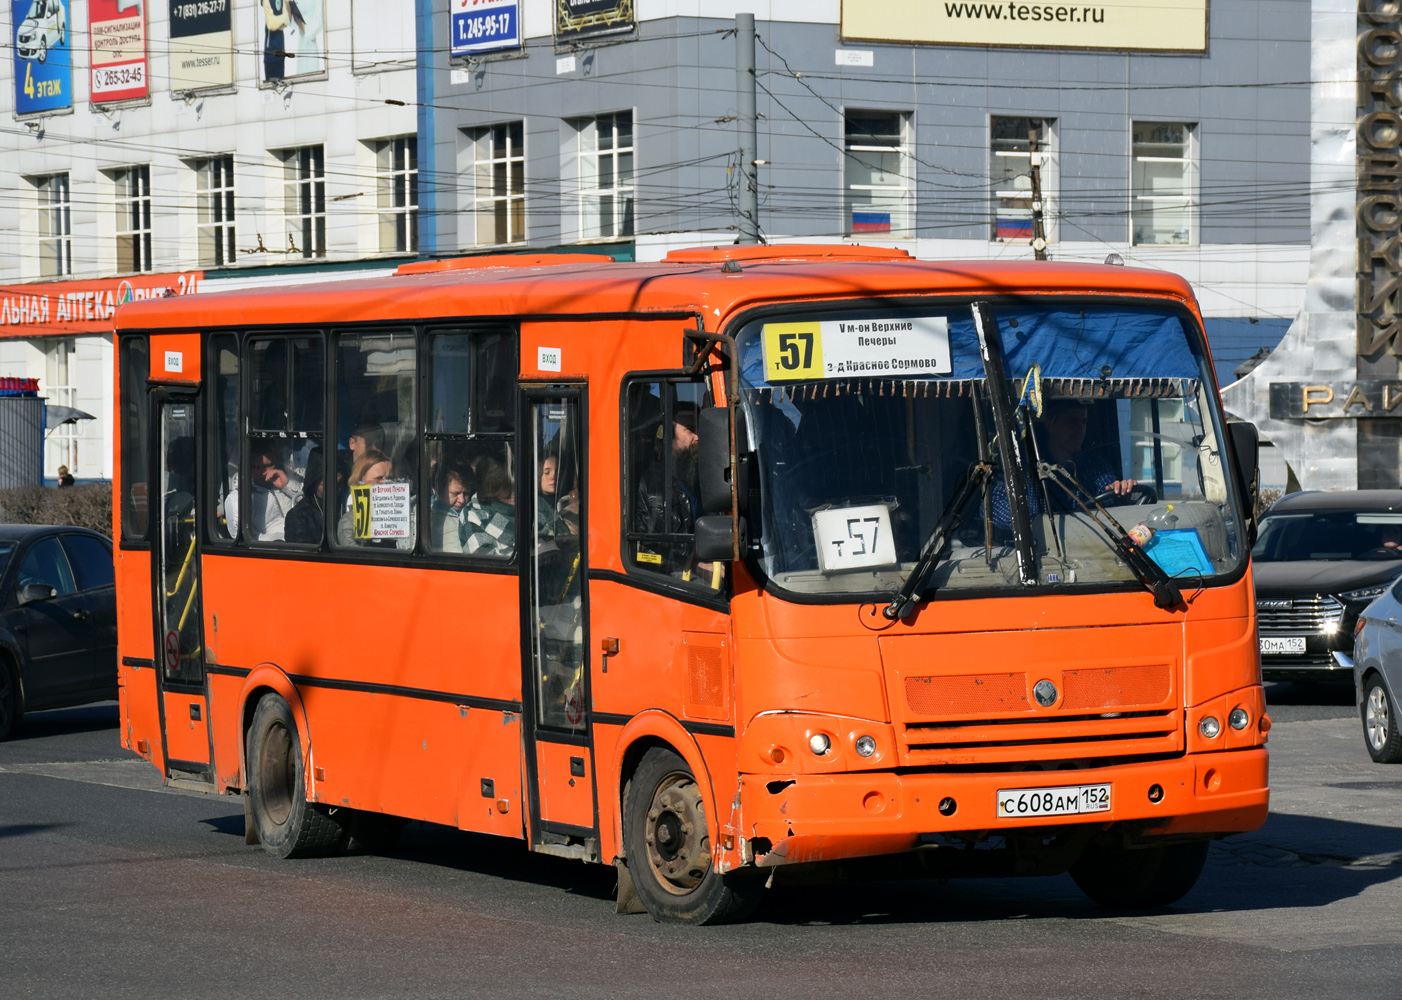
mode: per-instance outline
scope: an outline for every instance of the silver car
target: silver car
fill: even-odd
[[[1394,693],[1402,690],[1402,579],[1367,606],[1359,618],[1355,630],[1353,671],[1357,698],[1366,746],[1373,760],[1380,763],[1402,763],[1402,734],[1399,730],[1398,705]]]

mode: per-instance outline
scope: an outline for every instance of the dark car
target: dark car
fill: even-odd
[[[113,559],[110,540],[99,533],[80,528],[52,526],[0,525],[0,740],[9,736],[26,711],[65,707],[117,697],[116,614]]]
[[[1252,555],[1263,677],[1267,680],[1352,680],[1354,627],[1361,611],[1402,575],[1402,489],[1295,493],[1282,498],[1264,515]]]

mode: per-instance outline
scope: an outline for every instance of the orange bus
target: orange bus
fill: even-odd
[[[1212,838],[1259,827],[1268,807],[1266,732],[1248,557],[1254,531],[1255,429],[1224,421],[1195,296],[1177,276],[1116,266],[920,262],[900,251],[852,246],[729,247],[672,252],[662,263],[619,263],[586,255],[476,258],[406,265],[393,278],[131,303],[117,312],[120,437],[115,488],[122,739],[174,784],[244,797],[248,840],[283,858],[387,844],[409,818],[521,839],[540,852],[617,866],[620,907],[683,923],[741,919],[776,877],[1070,874],[1090,897],[1110,907],[1167,904],[1194,885]]]

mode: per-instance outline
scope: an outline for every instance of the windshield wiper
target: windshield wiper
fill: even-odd
[[[1182,593],[1172,579],[1129,535],[1127,531],[1092,497],[1090,502],[1094,509],[1081,498],[1092,496],[1063,466],[1039,461],[1037,467],[1039,478],[1044,482],[1049,481],[1060,487],[1071,499],[1104,533],[1119,556],[1151,594],[1157,607],[1167,609],[1183,603]]]
[[[993,478],[993,466],[987,462],[978,462],[971,467],[957,488],[953,497],[925,543],[915,566],[901,589],[882,612],[888,620],[902,619],[913,613],[920,593],[955,527],[962,522],[965,511],[974,495],[981,492]]]

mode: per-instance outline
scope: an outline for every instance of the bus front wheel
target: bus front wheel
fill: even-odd
[[[305,772],[296,721],[288,704],[280,695],[268,693],[258,702],[248,734],[246,754],[250,811],[260,842],[267,852],[279,858],[318,856],[333,853],[345,838],[342,826],[326,808],[306,800]]]
[[[1113,909],[1144,909],[1166,906],[1182,898],[1196,883],[1206,860],[1208,844],[1206,840],[1148,848],[1134,849],[1090,847],[1069,871],[1077,886],[1096,903]]]
[[[624,838],[630,877],[640,901],[656,922],[712,924],[741,921],[753,911],[763,891],[762,873],[749,871],[723,874],[712,866],[710,840],[704,806],[695,777],[683,759],[673,751],[658,747],[647,751],[628,785],[624,811]]]

